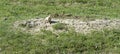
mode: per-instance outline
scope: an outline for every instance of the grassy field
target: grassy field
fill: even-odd
[[[34,34],[27,33],[17,30],[16,30],[12,27],[14,22],[19,20],[23,20],[40,17],[45,17],[50,14],[54,14],[52,15],[59,14],[72,14],[72,16],[78,16],[78,18],[83,19],[99,19],[103,18],[114,19],[119,19],[120,17],[120,0],[73,0],[75,1],[71,0],[0,0],[0,54],[78,54],[82,53],[89,54],[96,54],[100,53],[109,54],[109,53],[118,54],[120,53],[120,30],[113,29],[113,30],[95,31],[91,32],[91,33],[86,35],[84,34],[77,33],[73,31],[65,32],[61,33],[58,35],[56,35],[50,31],[41,31],[45,34],[38,34],[32,35]]]

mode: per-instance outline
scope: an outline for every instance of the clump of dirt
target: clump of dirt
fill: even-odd
[[[44,29],[45,30],[49,30],[55,32],[53,31],[58,32],[58,30],[54,30],[52,26],[56,25],[58,23],[64,23],[69,29],[67,30],[70,30],[71,27],[75,29],[74,30],[77,32],[84,33],[89,33],[91,31],[97,30],[101,30],[106,28],[109,29],[114,29],[112,28],[117,29],[119,29],[120,27],[120,19],[109,20],[101,19],[102,20],[98,19],[97,19],[93,21],[83,21],[79,19],[60,19],[56,18],[58,19],[54,18],[52,19],[51,24],[49,23],[45,23],[43,18],[38,18],[40,19],[33,19],[20,21],[16,21],[14,25],[15,28],[20,29],[24,31],[35,32],[39,32]],[[63,31],[62,29],[61,31]],[[64,31],[66,31],[65,29]]]

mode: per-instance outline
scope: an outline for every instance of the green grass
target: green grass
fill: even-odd
[[[86,35],[84,34],[77,33],[73,31],[64,32],[57,35],[56,35],[50,31],[43,31],[44,34],[34,34],[27,33],[17,30],[14,28],[12,28],[14,22],[20,20],[24,20],[32,18],[41,17],[45,17],[50,14],[72,14],[72,16],[78,16],[83,19],[97,19],[104,18],[115,19],[119,19],[120,17],[120,1],[118,0],[73,0],[75,1],[71,0],[0,0],[0,50],[0,54],[57,54],[57,53],[62,54],[66,54],[70,53],[75,54],[85,53],[87,54],[102,53],[100,52],[108,54],[107,53],[109,52],[114,54],[116,53],[120,53],[120,30],[113,29],[113,30],[95,31],[94,31],[91,33]]]
[[[0,37],[1,37],[0,42],[0,47],[2,50],[0,53],[3,54],[54,54],[59,53],[61,54],[74,53],[72,54],[77,53],[102,53],[100,52],[109,53],[107,52],[114,53],[120,53],[119,48],[120,50],[120,30],[104,30],[104,32],[102,31],[97,32],[99,31],[92,32],[91,34],[86,35],[77,33],[73,31],[69,32],[65,32],[61,33],[57,36],[53,33],[50,31],[43,31],[44,34],[33,35],[31,34],[25,33],[18,31],[9,31],[1,32]]]
[[[65,25],[67,24],[62,23],[58,23],[52,26],[54,28],[52,29],[59,30],[68,30],[67,26]]]

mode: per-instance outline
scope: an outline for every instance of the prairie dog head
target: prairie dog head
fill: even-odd
[[[46,17],[45,20],[46,23],[51,23],[51,15],[50,15]]]

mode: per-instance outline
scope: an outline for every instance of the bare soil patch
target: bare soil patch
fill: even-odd
[[[17,21],[14,23],[14,27],[18,29],[20,29],[27,32],[34,32],[32,33],[40,32],[42,30],[49,30],[55,32],[61,32],[62,31],[62,32],[66,31],[71,30],[71,28],[75,30],[77,32],[84,33],[88,33],[92,31],[98,30],[109,29],[119,29],[120,27],[120,19],[116,19],[110,20],[106,19],[108,20],[102,19],[98,19],[91,21],[83,21],[79,19],[60,19],[56,18],[58,19],[54,18],[52,19],[51,24],[49,23],[45,23],[43,18],[39,18],[37,19],[32,19],[20,21]],[[55,25],[59,23],[64,23],[65,25],[66,27],[67,25],[68,30],[56,30],[53,28],[53,25]]]

